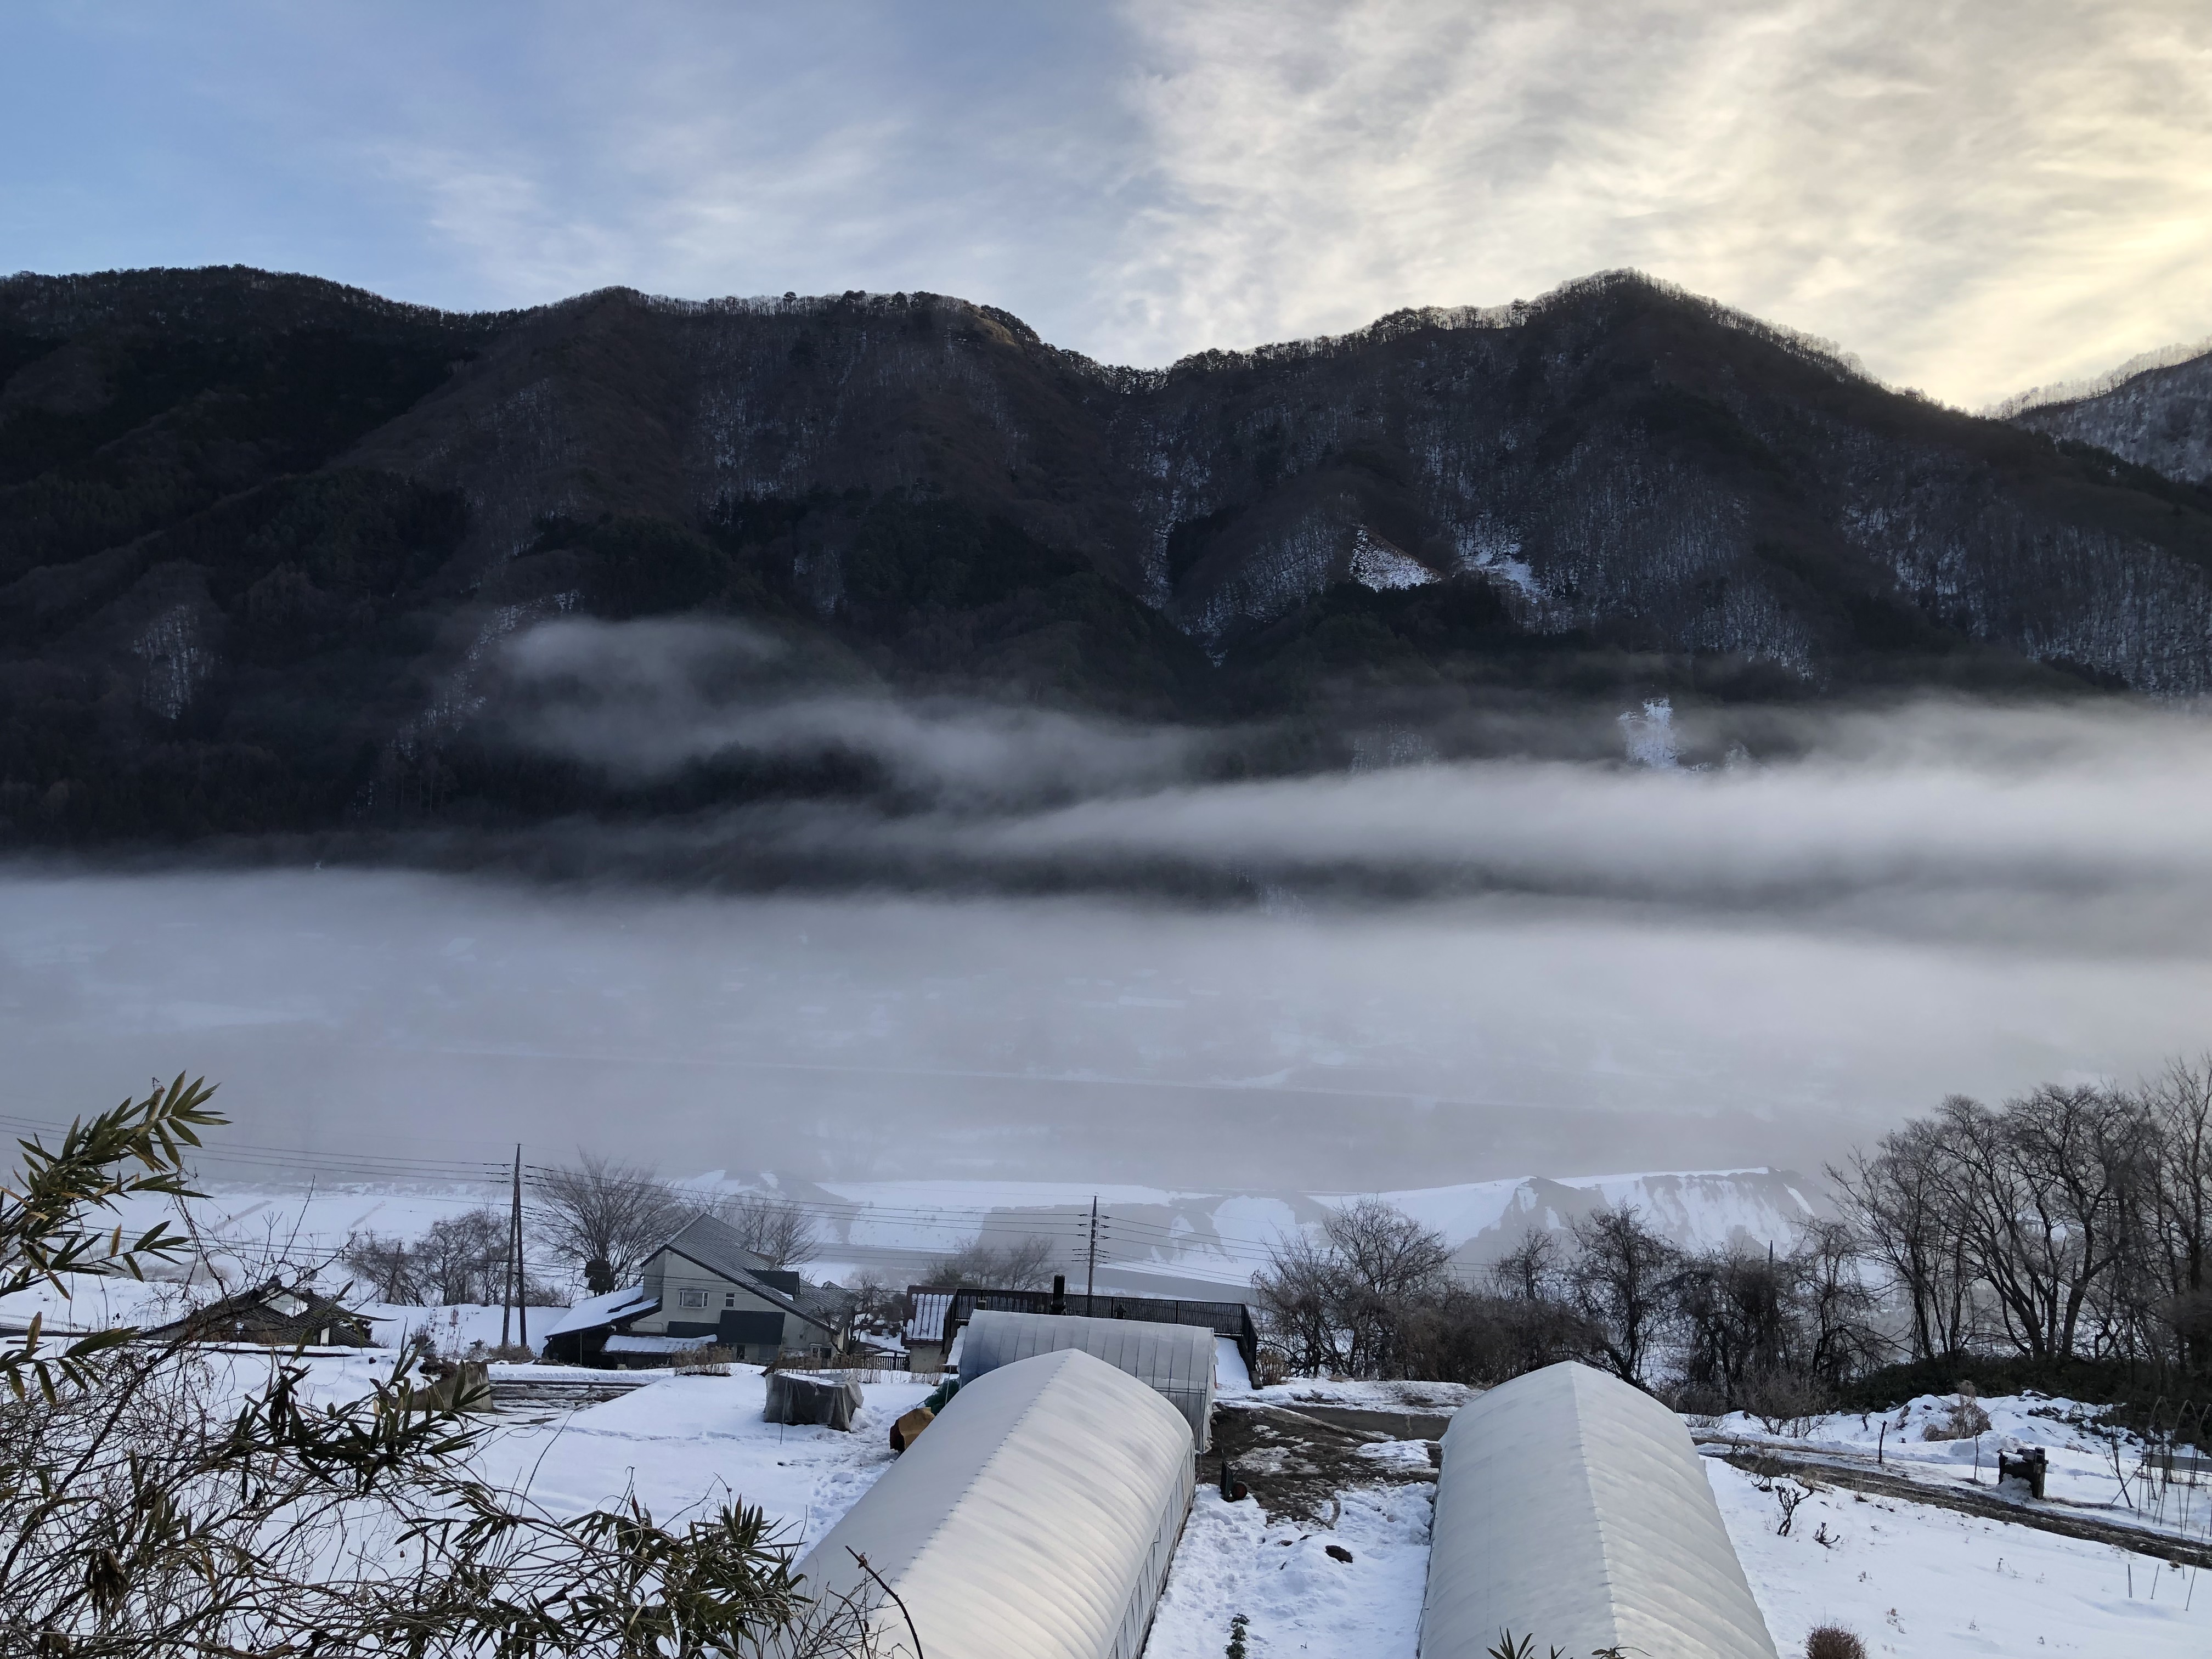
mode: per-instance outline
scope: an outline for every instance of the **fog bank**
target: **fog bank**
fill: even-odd
[[[1097,902],[755,898],[540,888],[428,875],[325,871],[246,875],[12,876],[0,882],[0,1028],[16,1072],[12,1114],[66,1118],[182,1068],[222,1079],[232,1147],[315,1148],[325,1179],[361,1176],[367,1154],[449,1163],[501,1158],[519,1138],[538,1160],[588,1146],[681,1170],[776,1169],[813,1180],[981,1176],[1139,1181],[1182,1189],[1392,1188],[1515,1175],[1818,1162],[1955,1089],[1996,1096],[2045,1077],[2128,1076],[2204,1039],[2212,969],[2202,955],[2149,957],[1887,937],[1779,922],[1692,921],[1633,906],[1490,899],[1368,909],[1187,911]]]

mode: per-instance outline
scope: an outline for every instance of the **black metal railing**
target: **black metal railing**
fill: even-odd
[[[978,1310],[1039,1314],[1058,1313],[1206,1328],[1235,1341],[1249,1369],[1256,1365],[1257,1338],[1249,1308],[1242,1302],[1154,1298],[1109,1294],[1056,1293],[1051,1290],[958,1289],[920,1285],[909,1287],[909,1296],[951,1297],[943,1321],[941,1339],[948,1350],[957,1333]]]

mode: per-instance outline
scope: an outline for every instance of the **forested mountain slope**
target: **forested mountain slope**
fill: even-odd
[[[2179,362],[2146,369],[2102,392],[2025,408],[2009,416],[2020,427],[2097,447],[2173,478],[2200,485],[2212,484],[2212,352],[2204,352]]]
[[[611,290],[520,314],[441,314],[305,278],[226,269],[0,281],[0,808],[10,838],[73,842],[411,822],[517,823],[579,809],[665,812],[737,797],[874,787],[847,758],[743,756],[644,793],[501,741],[495,665],[503,643],[557,616],[741,617],[816,684],[986,696],[1167,720],[1297,726],[1264,764],[1331,764],[1330,733],[1390,698],[1809,697],[1875,687],[2212,689],[2212,495],[2092,449],[1887,392],[1822,348],[1632,275],[1601,276],[1500,310],[1401,313],[1346,337],[1192,358],[1159,373],[1108,368],[1048,346],[1006,313],[927,294],[684,303]]]

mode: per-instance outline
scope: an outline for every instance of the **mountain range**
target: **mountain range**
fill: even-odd
[[[2212,690],[2212,358],[2159,369],[2097,396],[1981,419],[1877,384],[1837,349],[1630,272],[1597,276],[1502,308],[1405,311],[1347,336],[1191,357],[1162,371],[1108,368],[1048,344],[1006,312],[927,293],[682,302],[612,289],[520,313],[442,313],[309,278],[228,267],[0,280],[0,834],[21,845],[529,825],[556,816],[675,814],[737,801],[890,789],[878,762],[839,746],[723,749],[643,775],[528,738],[538,680],[515,671],[515,645],[549,623],[698,623],[741,647],[719,696],[960,699],[1236,732],[1212,763],[1260,772],[1346,765],[1372,732],[1420,729],[1424,755],[1505,740],[1454,713],[1574,708],[1610,720],[1640,697],[1722,708],[1942,688],[1967,694],[2195,696]]]

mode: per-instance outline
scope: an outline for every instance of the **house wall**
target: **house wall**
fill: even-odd
[[[663,1251],[647,1261],[643,1275],[645,1288],[659,1300],[659,1310],[629,1322],[626,1328],[638,1334],[716,1335],[725,1310],[752,1315],[775,1314],[781,1316],[781,1338],[775,1343],[746,1343],[742,1358],[749,1363],[766,1363],[784,1350],[805,1350],[830,1346],[828,1334],[738,1284],[712,1273],[676,1253]],[[684,1306],[684,1291],[703,1292],[704,1307]]]

